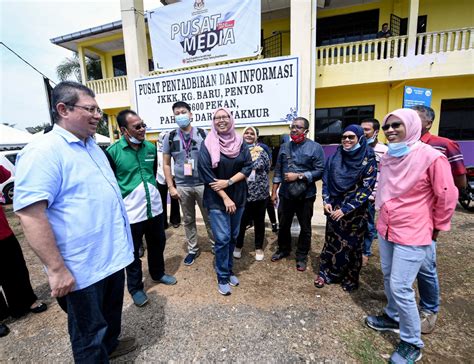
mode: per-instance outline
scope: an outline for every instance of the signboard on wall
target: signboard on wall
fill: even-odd
[[[184,0],[177,3],[161,7],[147,13],[147,17],[155,69],[172,69],[234,59],[256,56],[260,51],[261,13],[261,2],[253,0]]]
[[[148,127],[147,131],[159,131],[177,128],[172,111],[172,105],[178,101],[184,101],[191,105],[193,116],[193,126],[210,128],[212,119],[212,112],[219,107],[225,107],[231,110],[235,118],[236,126],[254,125],[252,126],[288,124],[297,116],[299,108],[299,59],[295,57],[280,57],[267,60],[254,61],[208,68],[204,69],[165,74],[157,76],[143,78],[135,80],[135,92],[137,111]]]
[[[421,105],[430,107],[431,105],[432,93],[432,89],[422,88],[409,86],[405,86],[404,91],[403,104],[403,108],[410,108],[416,105]]]

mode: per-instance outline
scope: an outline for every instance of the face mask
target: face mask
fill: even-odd
[[[371,138],[367,139],[367,143],[370,144],[374,143],[375,142],[377,137],[377,133],[374,133],[374,134]]]
[[[301,133],[303,134],[293,135],[291,134],[290,136],[293,142],[297,144],[301,143],[305,138],[305,133]]]
[[[141,141],[130,135],[129,135],[128,139],[131,143],[136,144],[137,144],[137,145],[142,143]]]
[[[349,152],[354,151],[360,148],[361,147],[360,143],[358,143],[356,144],[350,148],[346,149],[347,148],[342,148],[347,152]]]
[[[175,116],[175,120],[178,126],[183,129],[187,127],[190,123],[190,119],[188,114],[180,114]]]
[[[388,146],[388,154],[394,157],[401,157],[409,153],[411,149],[407,146],[406,142],[401,142],[399,143],[389,143]]]

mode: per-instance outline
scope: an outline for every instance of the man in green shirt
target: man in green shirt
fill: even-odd
[[[138,254],[144,234],[147,242],[148,262],[149,273],[153,281],[169,285],[177,284],[175,277],[165,274],[165,267],[163,254],[166,242],[166,236],[164,231],[163,210],[160,194],[158,190],[156,181],[157,151],[155,146],[150,142],[145,140],[146,125],[133,110],[122,110],[116,118],[122,134],[121,139],[109,147],[106,152],[120,188],[129,219],[134,245],[134,261],[126,267],[127,277],[127,287],[135,304],[140,307],[146,304],[148,300],[142,280],[142,274],[141,261]]]

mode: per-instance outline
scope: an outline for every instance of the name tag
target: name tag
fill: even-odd
[[[192,176],[193,174],[194,165],[194,161],[193,159],[189,159],[185,161],[184,166],[184,176]]]

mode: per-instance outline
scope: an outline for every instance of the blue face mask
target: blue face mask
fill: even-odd
[[[375,132],[374,134],[371,138],[367,139],[367,144],[369,144],[369,145],[375,142],[377,137],[377,135]]]
[[[401,142],[399,143],[389,143],[388,146],[388,154],[394,157],[401,157],[409,153],[410,152],[410,148],[408,146],[406,142]]]
[[[132,144],[136,144],[137,145],[142,143],[141,141],[130,135],[129,135],[128,139]]]
[[[190,119],[188,114],[180,114],[175,116],[175,120],[178,126],[183,129],[190,125]]]
[[[343,151],[350,152],[354,151],[360,148],[361,147],[360,143],[358,143],[356,144],[350,148],[349,149],[343,148],[345,150]]]

